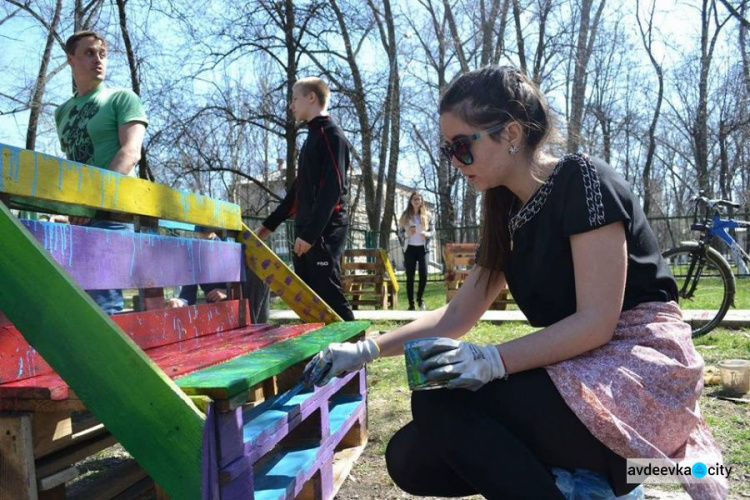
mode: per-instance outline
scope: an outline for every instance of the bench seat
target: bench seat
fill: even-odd
[[[219,364],[248,353],[317,329],[324,326],[322,322],[309,324],[282,326],[278,327],[266,324],[250,325],[232,330],[218,332],[188,339],[184,341],[146,349],[145,353],[167,374],[174,379]],[[67,385],[57,374],[49,373],[33,377],[4,383],[0,387],[0,409],[12,410],[14,399],[29,399],[58,401],[68,399],[71,393]],[[132,315],[138,316],[139,312]]]

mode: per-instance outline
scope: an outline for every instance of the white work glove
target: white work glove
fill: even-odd
[[[419,347],[419,351],[422,361],[418,368],[425,376],[428,381],[445,382],[448,388],[461,388],[475,391],[491,380],[502,378],[506,375],[506,370],[498,350],[495,345],[483,346],[447,338],[438,338],[433,341]]]
[[[314,385],[319,386],[325,385],[333,378],[343,374],[358,370],[365,364],[377,358],[381,354],[378,346],[373,339],[367,339],[352,343],[332,343],[324,350],[316,355],[306,366],[303,372],[302,379],[305,386],[309,388]]]

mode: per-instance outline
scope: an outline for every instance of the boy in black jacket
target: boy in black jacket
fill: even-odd
[[[284,199],[272,214],[264,220],[258,232],[260,238],[265,239],[286,219],[294,214],[296,239],[293,259],[295,271],[328,305],[346,321],[354,320],[351,306],[341,291],[341,257],[345,248],[348,229],[348,220],[346,211],[347,175],[350,159],[349,144],[342,131],[326,112],[330,93],[327,83],[318,78],[311,77],[299,80],[294,84],[291,108],[296,120],[307,124],[309,132],[300,152],[297,177]]]

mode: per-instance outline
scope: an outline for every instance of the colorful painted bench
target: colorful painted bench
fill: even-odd
[[[0,498],[60,498],[65,482],[77,474],[72,463],[119,441],[164,493],[174,499],[207,498],[331,498],[366,441],[366,383],[364,369],[321,388],[285,394],[298,383],[305,361],[331,342],[360,338],[369,325],[365,322],[343,322],[240,222],[240,207],[149,182],[0,144],[0,199],[13,205],[49,209],[49,202],[76,205],[69,213],[105,210],[133,217],[136,227],[155,226],[156,219],[209,227],[236,237],[237,242],[219,242],[138,232],[115,231],[16,219],[1,201],[0,205]],[[306,324],[279,327],[251,323],[247,303],[236,284],[228,301],[166,310],[155,306],[163,303],[162,287],[213,282],[240,283],[244,263],[301,315]],[[83,290],[100,288],[147,289],[142,311],[107,317]]]

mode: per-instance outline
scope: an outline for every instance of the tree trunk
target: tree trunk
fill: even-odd
[[[390,0],[383,0],[384,16],[387,38],[383,43],[387,50],[389,65],[389,76],[390,118],[390,146],[384,211],[380,226],[380,248],[388,249],[394,214],[394,204],[397,173],[400,148],[400,78],[398,68],[397,42],[391,9]]]
[[[286,84],[287,104],[292,102],[293,87],[297,77],[297,60],[296,56],[297,48],[297,44],[294,37],[295,19],[295,13],[293,0],[284,0],[283,22],[285,22],[284,29],[286,45],[286,72],[287,80]],[[286,188],[290,189],[296,178],[297,142],[297,129],[294,116],[288,105],[286,107],[286,127],[284,136],[287,144],[286,153]]]
[[[656,148],[656,132],[663,98],[664,88],[663,74],[661,65],[657,62],[653,54],[652,48],[653,20],[655,4],[652,4],[647,27],[645,32],[640,20],[639,7],[639,1],[636,4],[636,19],[640,30],[642,42],[657,76],[658,86],[657,98],[653,116],[648,131],[648,145],[646,159],[643,169],[642,175],[643,197],[643,209],[646,216],[649,216],[652,202],[651,178]]]
[[[137,64],[127,24],[126,9],[127,0],[116,0],[118,11],[119,23],[127,57],[133,91],[139,96],[141,95],[140,82]],[[154,181],[155,178],[149,164],[146,150],[142,143],[141,150],[141,157],[138,164],[139,170],[139,178]]]
[[[570,120],[568,128],[567,149],[570,154],[579,150],[581,139],[581,134],[584,111],[587,81],[587,67],[596,37],[597,28],[606,0],[601,0],[592,23],[591,14],[594,0],[582,0],[578,36],[576,47],[574,72],[571,93],[571,107]]]
[[[62,7],[62,0],[57,0],[53,17],[49,27],[42,58],[31,101],[31,106],[26,139],[26,149],[34,151],[39,120],[43,106],[43,98],[47,81],[47,75],[52,49],[56,39],[56,29],[60,19]]]
[[[338,0],[331,0],[330,4],[336,16],[342,38],[344,42],[347,63],[351,72],[353,88],[350,93],[350,97],[355,108],[359,125],[362,151],[360,163],[362,174],[360,178],[360,188],[364,188],[365,200],[365,207],[370,231],[377,231],[380,221],[380,189],[376,190],[375,185],[372,160],[372,147],[373,137],[366,97],[366,93],[361,72],[357,62],[351,39],[347,22],[338,4]],[[384,161],[379,166],[383,169]],[[377,185],[382,186],[379,180]]]

